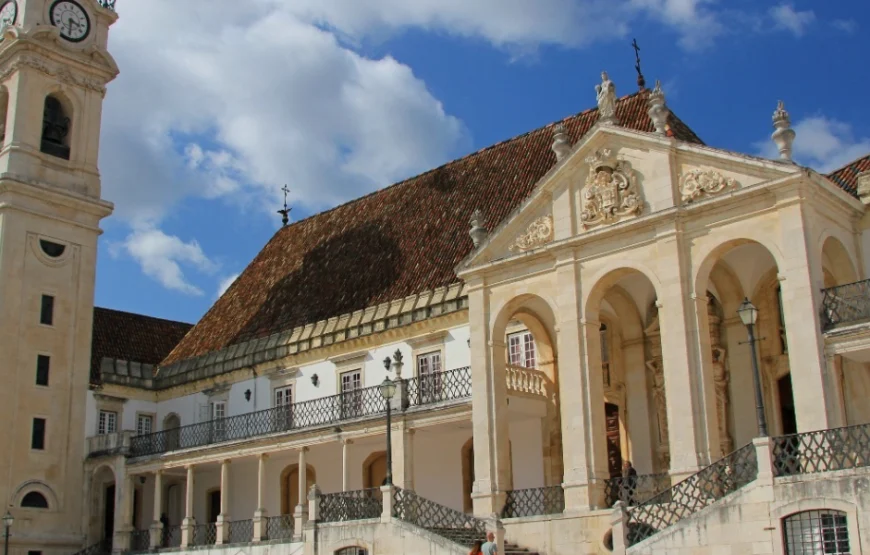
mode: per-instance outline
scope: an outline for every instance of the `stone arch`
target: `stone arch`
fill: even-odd
[[[374,553],[372,543],[360,538],[355,538],[344,538],[336,540],[327,546],[326,553],[335,554],[340,553],[343,549],[354,548],[364,549],[369,554]]]
[[[166,434],[166,446],[167,450],[174,450],[180,448],[180,433],[181,421],[179,416],[176,412],[171,412],[164,417],[163,422],[162,429]]]
[[[14,501],[14,506],[19,507],[55,511],[58,509],[58,500],[52,488],[44,482],[37,480],[29,480],[20,485],[17,489],[13,497]],[[39,501],[35,496],[39,496],[46,506],[37,506],[29,502]]]
[[[826,235],[821,243],[821,252],[822,268],[824,276],[824,287],[827,288],[857,282],[858,278],[857,265],[848,250],[837,236],[830,233]]]
[[[364,461],[362,465],[362,483],[364,489],[373,488],[378,488],[385,484],[386,474],[386,451],[374,451]]]
[[[304,492],[298,492],[298,463],[292,463],[285,467],[280,476],[281,500],[281,514],[293,514],[296,506],[301,500],[305,500],[310,487],[316,483],[316,470],[310,463],[306,465],[306,487]]]
[[[656,273],[647,266],[636,261],[620,260],[607,265],[594,275],[589,281],[592,285],[584,295],[582,302],[582,316],[588,321],[597,321],[601,302],[609,289],[623,278],[634,273],[638,273],[644,276],[650,283],[657,294],[661,289],[661,283]]]
[[[41,152],[58,158],[70,160],[73,143],[76,107],[70,96],[64,93],[62,89],[54,88],[47,92],[43,102],[42,127],[40,145]]]
[[[114,518],[117,486],[115,469],[109,464],[104,462],[97,465],[91,474],[89,503],[91,509],[87,512],[90,516],[88,527],[90,539],[94,541],[105,539],[111,539],[114,527]]]
[[[693,253],[693,258],[701,261],[694,270],[693,287],[693,293],[698,295],[706,292],[712,270],[725,254],[739,246],[754,243],[760,245],[770,254],[773,259],[776,268],[782,267],[783,256],[777,244],[771,241],[766,237],[745,237],[740,235],[729,239],[726,239],[698,253]]]

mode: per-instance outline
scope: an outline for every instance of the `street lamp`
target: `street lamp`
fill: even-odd
[[[392,485],[392,459],[391,436],[391,400],[395,394],[396,390],[396,384],[387,376],[384,381],[380,384],[379,389],[381,395],[386,401],[386,439],[387,443],[386,464],[386,485]],[[390,360],[388,357],[385,361],[385,366],[387,366]]]
[[[753,377],[755,390],[758,431],[760,437],[767,437],[767,427],[764,409],[763,398],[755,344],[757,341],[754,331],[754,327],[757,320],[758,312],[757,308],[746,297],[737,311],[742,322],[747,327],[752,359]]]
[[[2,517],[3,524],[5,529],[4,540],[4,555],[8,555],[9,542],[10,532],[11,527],[14,522],[14,518],[7,509],[7,513]]]

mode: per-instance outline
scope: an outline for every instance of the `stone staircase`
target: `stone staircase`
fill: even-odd
[[[505,555],[541,555],[535,551],[531,551],[527,548],[521,547],[515,544],[509,542],[505,542]]]

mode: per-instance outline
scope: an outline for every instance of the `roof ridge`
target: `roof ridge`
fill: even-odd
[[[177,320],[174,320],[127,311],[104,307],[100,307],[95,305],[94,310],[98,310],[110,312],[143,318],[151,320],[161,321],[173,324],[178,324],[190,326],[194,326],[194,324]]]
[[[855,164],[865,159],[870,158],[870,152],[867,153],[854,159],[847,163],[823,175],[827,176],[831,176],[837,173],[848,169]]]

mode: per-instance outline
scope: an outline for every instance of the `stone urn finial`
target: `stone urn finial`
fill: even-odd
[[[479,246],[481,242],[487,237],[487,231],[484,225],[484,220],[482,212],[478,209],[473,213],[470,223],[471,225],[470,234],[475,248]]]
[[[655,84],[655,88],[650,92],[648,102],[649,109],[648,114],[658,134],[667,135],[667,121],[670,111],[666,104],[665,95],[661,87],[661,83],[658,79]]]
[[[554,128],[553,136],[554,140],[551,148],[555,153],[557,161],[558,162],[565,158],[571,149],[571,143],[564,125],[560,121]]]
[[[773,115],[773,125],[775,130],[771,136],[779,151],[781,160],[792,162],[792,147],[795,137],[795,131],[791,128],[790,117],[784,107],[784,103],[780,100]]]

